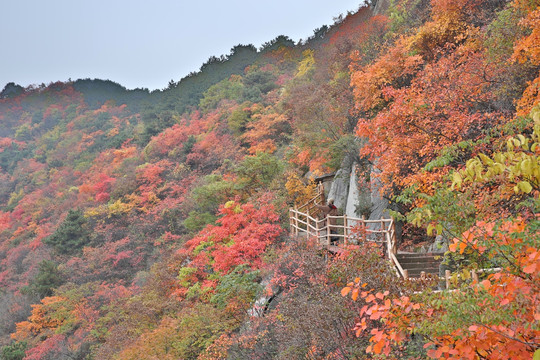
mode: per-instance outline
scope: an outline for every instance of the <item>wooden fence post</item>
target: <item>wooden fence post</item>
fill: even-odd
[[[384,223],[384,218],[381,218],[381,229],[383,233],[384,236],[386,231],[385,221]]]
[[[326,201],[324,191],[324,186],[322,182],[319,182],[319,186],[318,190],[320,197],[321,204],[324,204]]]
[[[294,215],[295,231],[295,236],[298,236],[298,210],[296,204],[295,206],[294,211]]]
[[[471,272],[472,274],[472,278],[474,282],[478,283],[479,279],[478,280],[478,276],[475,269],[474,268]]]
[[[367,236],[366,225],[365,221],[366,221],[365,215],[362,215],[362,219],[361,232],[363,237],[363,241],[367,241]]]
[[[326,220],[327,238],[327,246],[329,247],[331,245],[330,228],[330,220],[327,214]]]
[[[306,229],[307,236],[308,238],[311,234],[310,233],[310,216],[309,209],[308,207],[306,214],[307,212],[306,219],[306,224],[307,222]]]
[[[294,235],[293,234],[293,221],[292,210],[293,209],[289,208],[289,222],[290,232],[290,236]]]
[[[319,229],[319,221],[318,217],[315,221],[316,234],[317,242],[318,245],[321,245]]]
[[[407,280],[409,279],[408,269],[404,269],[403,272],[404,279]]]
[[[398,254],[397,253],[397,242],[395,226],[395,222],[393,220],[392,223],[392,234],[391,238],[392,244],[392,248],[391,250],[394,255]]]
[[[445,270],[445,274],[446,288],[448,291],[450,288],[450,278],[451,274],[450,270]]]
[[[348,243],[348,225],[347,216],[348,215],[344,214],[344,245],[347,245]]]

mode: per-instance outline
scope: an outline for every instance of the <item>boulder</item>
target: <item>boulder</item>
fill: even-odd
[[[346,209],[347,204],[347,200],[349,189],[349,181],[350,169],[345,167],[340,169],[337,171],[331,186],[328,194],[327,199],[333,198],[336,207],[343,210]]]

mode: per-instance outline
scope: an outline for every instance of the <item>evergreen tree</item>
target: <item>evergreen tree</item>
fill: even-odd
[[[3,360],[20,360],[24,359],[25,355],[25,351],[27,347],[27,343],[25,342],[14,342],[10,345],[7,345],[1,348],[0,359]]]
[[[53,290],[63,284],[63,280],[61,271],[59,271],[56,263],[48,260],[43,260],[39,265],[39,271],[37,275],[30,284],[30,285],[24,288],[23,291],[28,294],[40,296],[38,298],[42,298],[53,295]]]
[[[85,226],[86,222],[82,210],[70,210],[65,220],[58,228],[54,234],[44,240],[44,243],[54,247],[57,252],[61,254],[73,254],[79,251],[82,247],[88,243],[89,239],[89,231]]]

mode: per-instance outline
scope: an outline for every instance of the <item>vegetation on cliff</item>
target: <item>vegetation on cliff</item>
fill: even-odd
[[[367,6],[336,19],[335,24],[315,30],[313,36],[298,45],[283,35],[256,49],[250,45],[236,45],[229,55],[209,59],[198,71],[160,91],[130,90],[109,81],[87,79],[25,88],[8,83],[0,96],[0,359],[249,359],[457,358],[513,359],[530,357],[540,344],[539,284],[540,264],[539,214],[540,178],[540,3],[536,0],[396,0],[380,15]],[[456,265],[455,292],[415,292],[399,281],[376,248],[366,245],[352,247],[328,262],[310,242],[289,241],[286,230],[288,205],[309,195],[312,184],[302,182],[305,173],[322,174],[338,168],[346,156],[377,169],[379,177],[396,219],[404,224],[403,238],[410,242],[439,233],[451,241],[448,259]],[[472,281],[470,270],[497,266],[501,271]],[[255,299],[263,296],[274,301],[254,312]]]

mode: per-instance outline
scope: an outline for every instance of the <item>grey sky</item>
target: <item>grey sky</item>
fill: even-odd
[[[237,44],[253,44],[257,47],[279,35],[287,35],[295,41],[311,36],[315,28],[333,23],[333,17],[357,9],[362,0],[273,0],[264,1],[232,0],[227,1],[207,0],[192,1],[176,0],[0,0],[0,90],[10,81],[24,86],[60,80],[87,78],[110,79],[129,88],[144,87],[151,89],[164,88],[171,79],[176,81],[192,71],[196,71],[210,56],[228,54],[230,49]]]

